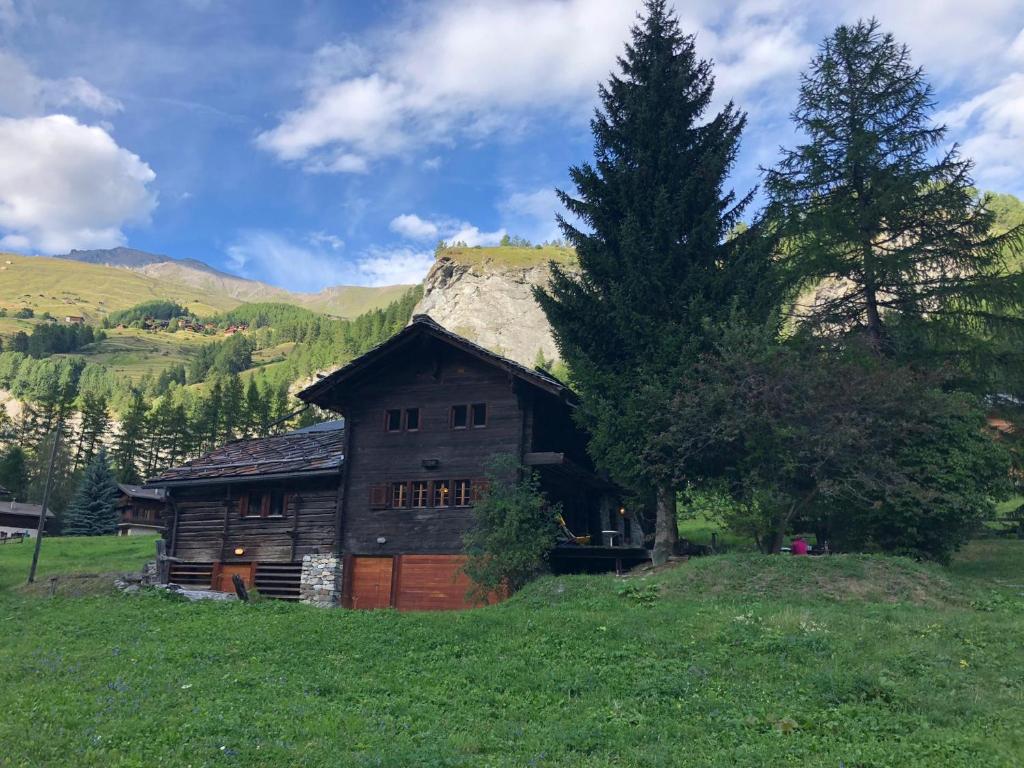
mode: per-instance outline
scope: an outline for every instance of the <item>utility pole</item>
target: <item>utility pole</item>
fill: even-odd
[[[34,582],[45,527],[48,501],[53,478],[54,467],[58,446],[63,428],[63,416],[58,420],[50,455],[47,475],[38,525],[34,551],[28,578],[29,585]]]

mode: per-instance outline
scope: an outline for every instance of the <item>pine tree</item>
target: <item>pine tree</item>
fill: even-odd
[[[259,431],[261,419],[262,400],[258,385],[255,377],[251,377],[246,387],[245,393],[244,416],[244,436],[249,437],[255,436]]]
[[[146,433],[147,406],[142,393],[137,390],[133,392],[128,406],[122,414],[120,430],[115,441],[112,459],[119,479],[125,483],[137,483],[141,481],[140,475],[143,444]]]
[[[107,535],[116,533],[119,520],[116,509],[116,502],[119,492],[117,483],[108,463],[105,450],[101,449],[88,466],[64,515],[63,534],[74,536],[84,536]]]
[[[596,461],[618,481],[647,498],[656,489],[655,560],[662,562],[677,540],[675,488],[670,478],[656,476],[641,458],[655,418],[666,409],[674,384],[703,344],[705,320],[730,309],[743,292],[758,284],[754,269],[739,269],[740,256],[754,239],[754,229],[730,238],[750,197],[738,198],[723,188],[735,158],[746,117],[730,103],[705,122],[715,85],[709,61],[697,59],[694,37],[683,34],[664,0],[647,0],[645,17],[634,27],[618,73],[600,90],[601,108],[590,123],[595,137],[595,162],[570,169],[577,196],[558,192],[565,207],[585,224],[583,229],[559,219],[565,238],[577,249],[580,277],[554,266],[550,290],[535,293],[551,324],[562,357],[572,371],[581,397],[581,420],[591,433],[590,450]]]
[[[1006,253],[1021,248],[1024,226],[998,236],[990,234],[994,216],[972,188],[971,161],[960,156],[956,147],[942,151],[947,129],[932,122],[933,95],[921,69],[912,65],[908,49],[880,30],[875,19],[837,28],[824,42],[803,79],[794,120],[808,142],[786,151],[777,167],[767,172],[768,215],[786,244],[786,263],[796,281],[807,287],[838,277],[828,295],[811,308],[810,319],[821,328],[863,328],[875,349],[889,355],[900,350],[892,332],[897,325],[914,328],[943,343],[1020,327],[1018,311],[1024,301],[1024,277],[1006,271]]]

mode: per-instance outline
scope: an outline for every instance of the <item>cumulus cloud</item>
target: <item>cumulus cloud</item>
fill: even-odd
[[[406,239],[416,241],[429,241],[443,239],[449,242],[459,242],[471,246],[496,245],[507,232],[504,228],[489,232],[480,230],[480,228],[467,222],[449,218],[442,218],[434,220],[426,219],[414,214],[401,214],[390,221],[390,229]]]
[[[73,248],[99,248],[116,246],[125,242],[123,227],[128,224],[146,223],[156,204],[156,194],[148,187],[156,177],[151,168],[136,155],[118,145],[104,128],[84,125],[66,114],[35,118],[0,118],[0,232],[4,233],[4,247],[60,254]]]
[[[241,231],[227,250],[231,269],[241,275],[297,291],[316,292],[333,285],[388,285],[420,282],[433,262],[433,253],[409,248],[370,248],[353,259],[341,257],[328,241],[316,241],[315,237],[257,229]]]
[[[21,59],[9,53],[0,51],[0,70],[5,74],[0,80],[0,112],[12,116],[22,116],[39,115],[50,110],[65,110],[79,108],[106,115],[121,111],[123,107],[119,101],[107,95],[84,78],[76,77],[57,79],[47,79],[36,76]]]
[[[438,225],[431,221],[426,220],[415,214],[402,214],[392,219],[389,226],[391,230],[404,237],[411,240],[436,240],[439,236],[440,231]]]
[[[448,145],[523,130],[533,116],[554,113],[584,120],[595,99],[597,83],[607,78],[640,6],[639,0],[448,0],[426,6],[411,20],[381,32],[379,45],[363,47],[348,43],[325,46],[313,58],[301,105],[283,115],[277,125],[259,135],[257,144],[287,162],[297,162],[310,172],[364,172],[377,159],[416,152],[433,145]],[[794,73],[809,56],[813,47],[798,39],[798,28],[775,13],[725,14],[710,0],[687,6],[684,28],[697,32],[702,55],[715,57],[727,98],[773,83],[783,73]],[[760,8],[761,0],[748,0],[746,4]]]

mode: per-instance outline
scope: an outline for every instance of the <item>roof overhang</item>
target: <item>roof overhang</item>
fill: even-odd
[[[233,476],[210,478],[185,478],[173,480],[149,481],[143,485],[148,488],[166,488],[169,490],[177,487],[240,484],[246,483],[253,484],[294,479],[318,478],[338,475],[341,470],[340,466],[335,468],[312,471]]]

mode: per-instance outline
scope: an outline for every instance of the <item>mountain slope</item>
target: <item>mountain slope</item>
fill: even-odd
[[[243,302],[282,302],[341,317],[353,318],[366,311],[383,307],[400,296],[410,286],[333,286],[316,293],[299,293],[221,271],[195,259],[178,259],[129,248],[120,248],[72,251],[68,254],[52,257],[28,257],[0,253],[1,259],[17,261],[0,272],[0,307],[11,309],[27,306],[39,313],[47,311],[54,315],[75,314],[94,322],[108,312],[129,307],[150,299],[172,299],[203,315],[232,308]]]
[[[424,283],[424,296],[414,310],[414,314],[426,314],[445,327],[481,345],[529,366],[534,365],[539,350],[547,359],[557,358],[558,354],[547,318],[532,296],[533,286],[546,286],[550,277],[549,261],[570,267],[576,262],[572,249],[551,247],[537,248],[497,247],[487,248],[468,248],[454,247],[440,252]]]

